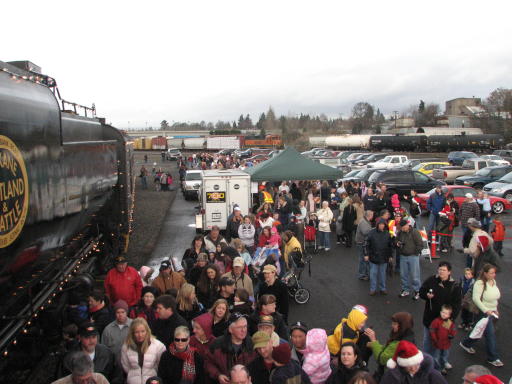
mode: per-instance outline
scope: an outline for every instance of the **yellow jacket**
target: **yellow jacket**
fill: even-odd
[[[284,257],[286,265],[288,266],[289,254],[298,248],[302,253],[302,248],[300,243],[297,238],[294,236],[285,244],[284,253]]]
[[[343,318],[334,331],[332,335],[328,336],[327,342],[329,351],[333,355],[339,355],[341,345],[346,342],[350,342],[357,343],[359,338],[360,330],[366,321],[367,319],[367,315],[357,309],[352,309],[347,318]]]

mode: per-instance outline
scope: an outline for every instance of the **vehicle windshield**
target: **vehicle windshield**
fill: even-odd
[[[421,169],[423,165],[423,163],[420,163],[416,165],[411,169],[414,171],[419,171],[419,169]]]
[[[378,161],[384,163],[388,163],[390,162],[392,158],[390,156],[386,156],[386,157]]]
[[[507,174],[500,179],[499,178],[498,182],[507,183],[512,183],[512,172],[511,172]]]
[[[465,168],[471,168],[471,169],[475,168],[474,166],[474,162],[470,160],[464,160],[463,164],[462,162],[462,167]]]
[[[356,176],[360,171],[361,173],[361,170],[353,170],[351,171],[345,175],[345,179],[347,177],[352,177]]]
[[[474,158],[479,157],[474,153],[469,152],[467,153],[461,153],[461,156],[464,158]]]
[[[491,172],[492,170],[488,168],[485,168],[481,169],[475,173],[475,176],[488,176]]]
[[[186,180],[201,180],[201,173],[197,173],[195,172],[193,173],[187,173],[186,176]]]

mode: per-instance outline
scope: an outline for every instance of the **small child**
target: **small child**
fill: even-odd
[[[433,320],[429,328],[432,345],[434,347],[432,356],[435,361],[436,368],[440,370],[443,375],[447,375],[447,370],[452,368],[448,361],[449,351],[451,347],[451,341],[455,335],[456,331],[454,323],[451,319],[452,311],[452,307],[448,305],[443,305],[440,312],[440,316]]]
[[[503,246],[503,242],[505,235],[506,230],[504,225],[501,220],[497,217],[493,219],[493,228],[491,232],[492,237],[494,241],[494,249],[498,254],[501,257],[505,256],[504,255],[502,250]]]
[[[317,328],[308,331],[306,337],[306,347],[303,353],[304,360],[302,368],[310,378],[312,384],[321,384],[325,383],[331,374],[330,361],[330,354],[327,345],[327,335],[325,330]]]
[[[473,285],[475,281],[472,268],[464,268],[464,276],[460,280],[460,285],[462,289],[462,297],[466,294]],[[470,312],[466,309],[462,308],[461,314],[461,318],[462,322],[458,328],[466,331],[470,330],[474,321],[474,314]]]

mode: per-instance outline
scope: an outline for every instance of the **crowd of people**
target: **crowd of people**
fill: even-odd
[[[145,266],[136,271],[122,255],[117,258],[115,267],[106,275],[103,291],[89,292],[86,302],[78,297],[68,309],[70,321],[64,330],[66,354],[62,364],[62,378],[57,383],[237,383],[311,383],[315,384],[374,383],[445,383],[450,369],[449,354],[456,331],[469,332],[457,348],[471,354],[481,338],[485,339],[488,363],[496,367],[502,366],[495,336],[495,323],[499,317],[498,304],[501,295],[495,278],[499,267],[497,220],[484,226],[479,202],[469,197],[460,208],[438,188],[428,201],[430,230],[450,219],[450,226],[461,225],[465,233],[464,250],[468,257],[463,279],[455,281],[450,262],[440,261],[436,274],[421,282],[419,257],[425,244],[414,222],[421,209],[413,190],[408,198],[410,209],[404,210],[383,184],[369,188],[353,180],[336,185],[326,182],[287,182],[261,184],[253,214],[245,214],[235,205],[224,234],[215,226],[206,236],[196,235],[179,263],[172,259],[162,261],[156,278],[153,269]],[[380,341],[375,331],[366,325],[371,314],[365,305],[355,305],[332,331],[311,327],[300,321],[288,324],[289,294],[282,277],[300,264],[307,247],[315,247],[304,236],[309,227],[317,231],[316,249],[329,251],[334,233],[338,248],[356,246],[358,257],[357,274],[359,279],[369,282],[369,295],[387,295],[386,274],[399,271],[401,279],[399,297],[425,301],[422,344],[415,335],[413,315],[405,311],[392,314],[389,337]],[[465,381],[487,383],[497,380],[485,366],[477,365],[466,368]],[[487,320],[478,338],[471,336],[482,320]],[[371,359],[377,368],[369,372]]]

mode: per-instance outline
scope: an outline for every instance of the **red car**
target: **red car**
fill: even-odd
[[[475,198],[478,192],[473,188],[465,186],[455,185],[447,185],[442,187],[442,190],[445,195],[448,193],[452,193],[456,202],[461,206],[464,201],[466,193],[471,193]],[[497,214],[501,213],[512,208],[512,204],[507,200],[499,197],[489,196],[490,201],[493,213]],[[420,205],[422,210],[426,211],[427,200],[432,193],[434,193],[434,188],[428,192],[423,194],[418,194],[418,198],[420,199]]]

